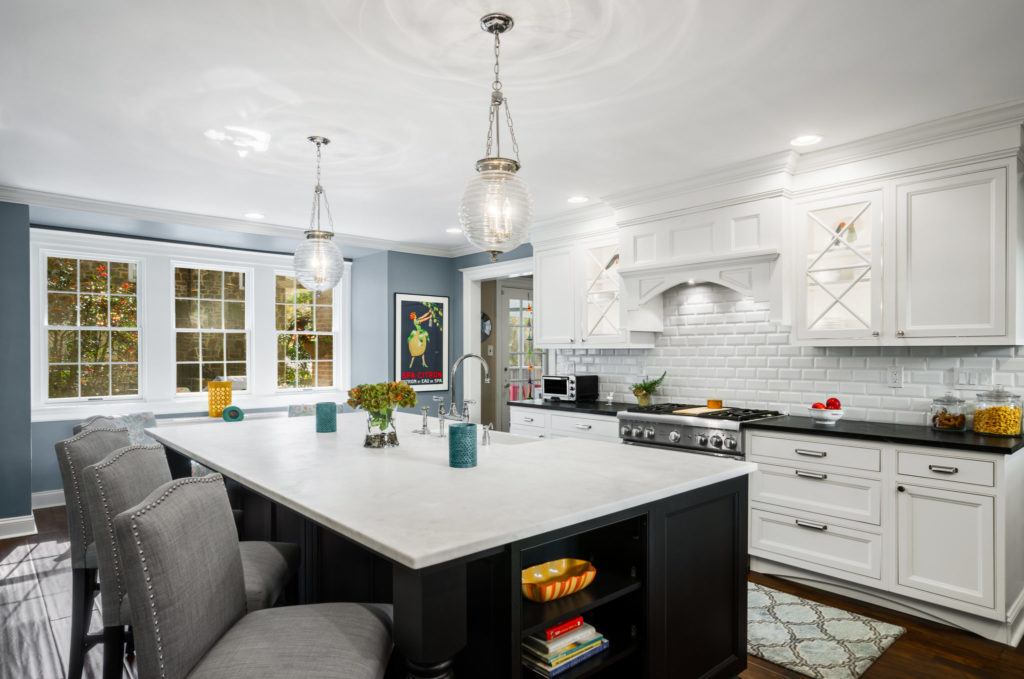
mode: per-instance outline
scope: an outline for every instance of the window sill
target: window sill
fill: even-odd
[[[116,415],[143,411],[152,412],[159,417],[205,416],[207,399],[203,397],[155,401],[140,400],[63,403],[33,406],[31,417],[31,422],[43,422],[81,420],[94,415]],[[338,390],[286,393],[265,395],[237,394],[232,403],[248,411],[285,410],[288,406],[322,401],[345,402],[348,393]]]

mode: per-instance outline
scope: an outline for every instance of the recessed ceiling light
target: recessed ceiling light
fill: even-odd
[[[690,285],[694,285],[696,281],[694,281],[696,280],[691,278],[686,282]]]
[[[793,146],[801,147],[814,145],[819,143],[823,140],[822,136],[814,134],[807,134],[798,136],[790,140],[790,144]]]
[[[463,232],[461,228],[455,227],[450,227],[445,229],[446,233],[453,234],[460,234]]]
[[[590,200],[589,197],[581,195],[576,195],[568,198],[567,202],[571,204],[582,204],[587,202]]]
[[[265,218],[265,215],[262,213],[254,211],[244,213],[244,218],[252,220],[261,220]]]

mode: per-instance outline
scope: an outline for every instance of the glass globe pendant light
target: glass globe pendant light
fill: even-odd
[[[333,242],[334,234],[333,220],[326,194],[321,184],[321,148],[329,144],[330,140],[321,136],[311,136],[307,139],[316,145],[316,182],[309,230],[305,231],[305,239],[294,252],[294,267],[296,279],[304,288],[315,291],[323,291],[334,288],[342,278],[344,263],[343,256],[337,245]],[[328,218],[330,230],[322,230],[321,225],[321,202]]]
[[[512,29],[514,22],[510,16],[500,13],[490,13],[481,19],[481,29],[494,35],[494,78],[491,95],[485,157],[476,162],[477,174],[468,183],[458,212],[463,231],[469,242],[490,254],[492,261],[496,261],[498,255],[514,249],[527,240],[533,213],[532,199],[526,185],[516,174],[520,168],[519,151],[507,98],[503,94],[500,76],[500,35]],[[514,157],[506,158],[501,155],[501,140],[502,108],[504,112]]]

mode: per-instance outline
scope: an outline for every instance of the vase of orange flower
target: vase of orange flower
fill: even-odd
[[[367,412],[367,433],[364,439],[364,446],[374,448],[393,447],[399,445],[393,419],[394,409],[398,407],[414,407],[417,399],[415,391],[404,381],[359,385],[349,390],[347,404],[354,408],[361,408]]]

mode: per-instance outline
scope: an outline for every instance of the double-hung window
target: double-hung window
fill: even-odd
[[[209,381],[225,378],[237,378],[235,390],[247,390],[249,331],[247,300],[247,273],[242,270],[230,270],[203,266],[175,265],[173,269],[175,330],[176,390],[179,394],[205,392]]]
[[[313,292],[298,285],[294,277],[289,275],[277,274],[275,280],[275,325],[277,333],[277,389],[320,388],[333,387],[335,383],[335,342],[334,291]]]
[[[136,262],[105,259],[86,259],[69,256],[46,256],[45,326],[47,345],[46,399],[52,400],[100,399],[115,397],[137,397],[139,393],[139,353],[140,332],[138,301],[138,267]]]

